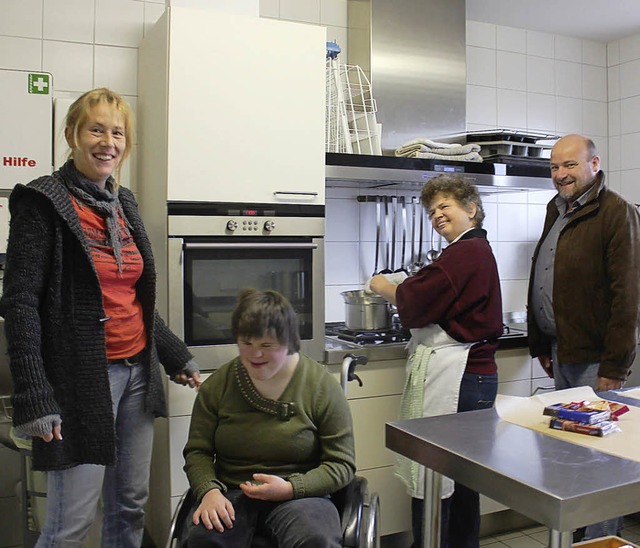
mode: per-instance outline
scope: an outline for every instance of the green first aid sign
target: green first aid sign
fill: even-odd
[[[50,86],[50,74],[32,73],[28,73],[28,93],[33,94],[49,94]]]

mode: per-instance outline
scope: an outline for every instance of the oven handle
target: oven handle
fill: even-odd
[[[276,249],[317,249],[318,245],[314,243],[280,243],[276,242],[262,243],[252,243],[240,242],[236,243],[230,242],[218,243],[186,242],[182,245],[184,249],[249,249],[253,248]]]

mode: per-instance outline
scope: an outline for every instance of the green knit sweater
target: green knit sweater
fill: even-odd
[[[191,487],[199,501],[209,489],[218,488],[225,492],[252,478],[253,473],[265,473],[279,476],[292,482],[294,498],[321,496],[333,493],[350,482],[355,471],[355,455],[351,415],[348,404],[339,384],[322,365],[302,355],[293,376],[279,400],[280,406],[272,400],[265,400],[256,391],[239,359],[235,359],[221,367],[202,384],[193,408],[188,441],[184,450],[185,468]],[[291,409],[290,416],[285,419],[283,411]],[[281,404],[293,403],[292,407]],[[276,415],[279,406],[281,413]]]

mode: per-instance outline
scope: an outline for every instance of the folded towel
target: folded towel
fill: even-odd
[[[474,152],[480,152],[481,146],[475,143],[470,143],[463,145],[456,143],[440,143],[422,138],[418,138],[407,142],[400,147],[395,152],[396,156],[416,157],[415,153],[433,153],[445,156],[456,156],[465,155]]]
[[[450,160],[463,161],[478,162],[482,162],[483,160],[482,156],[477,152],[471,152],[466,154],[454,155],[446,155],[429,152],[415,152],[411,154],[403,157],[416,158],[424,158],[433,159]]]

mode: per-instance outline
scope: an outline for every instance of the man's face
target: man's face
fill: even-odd
[[[586,142],[577,136],[570,136],[559,140],[553,148],[551,155],[551,171],[554,184],[561,197],[567,201],[570,205],[586,191],[594,182],[599,169],[600,160],[598,155],[591,157]]]

